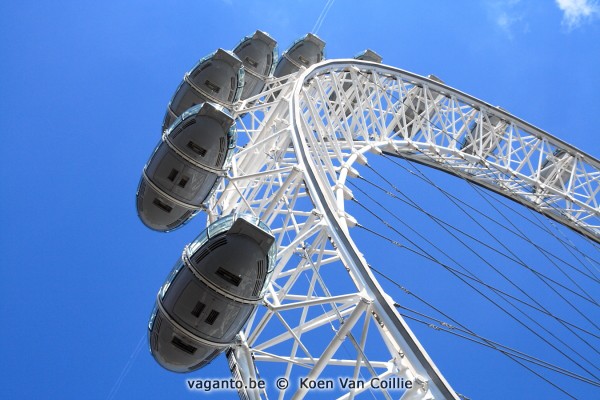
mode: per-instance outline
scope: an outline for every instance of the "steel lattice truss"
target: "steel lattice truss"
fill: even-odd
[[[388,154],[413,160],[458,175],[532,208],[599,242],[600,234],[600,212],[598,204],[600,185],[600,162],[565,143],[500,110],[435,81],[387,66],[355,60],[326,61],[297,74],[271,81],[260,95],[240,103],[236,109],[239,147],[227,175],[209,204],[209,220],[236,210],[257,215],[275,232],[278,246],[277,265],[263,304],[240,335],[240,344],[228,354],[234,377],[245,381],[270,371],[291,381],[287,391],[268,386],[266,392],[249,390],[240,394],[249,398],[302,398],[307,392],[298,386],[299,377],[317,378],[340,376],[368,382],[365,388],[343,390],[338,384],[336,392],[349,399],[368,391],[377,398],[458,398],[393,306],[393,302],[381,289],[349,235],[357,221],[345,212],[344,201],[353,198],[345,180],[358,175],[353,163],[367,164],[367,155]],[[385,380],[393,376],[413,383],[411,390],[387,390],[368,387],[373,376]]]

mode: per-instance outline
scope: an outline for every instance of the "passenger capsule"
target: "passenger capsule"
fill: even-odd
[[[312,65],[321,61],[324,59],[324,52],[325,42],[315,35],[309,33],[293,43],[291,47],[283,53],[282,57],[279,59],[273,75],[276,77],[281,77],[296,72],[303,67],[307,68]]]
[[[224,106],[228,108],[240,98],[244,84],[244,73],[241,60],[233,53],[219,48],[217,51],[201,59],[191,71],[185,74],[184,78],[177,89],[167,108],[163,123],[163,132],[171,125],[174,120],[190,107],[205,102],[213,102]]]
[[[441,93],[438,93],[433,90],[428,90],[428,97],[426,103],[423,98],[424,92],[423,87],[415,86],[408,91],[402,102],[403,106],[404,118],[399,115],[399,124],[393,130],[396,132],[400,131],[403,124],[406,129],[407,138],[412,138],[423,128],[422,124],[424,124],[432,118],[435,113],[434,103],[441,101],[444,97]],[[445,83],[434,75],[429,75],[428,78],[436,82]],[[423,123],[415,123],[415,119]],[[419,119],[416,118],[419,115]]]
[[[558,190],[566,190],[568,186],[573,170],[575,158],[564,150],[558,149],[551,155],[546,158],[543,163],[540,174],[540,181],[546,185],[550,186]]]
[[[264,32],[258,30],[251,36],[245,37],[236,47],[233,51],[243,64],[245,73],[244,78],[244,85],[241,97],[241,101],[256,95],[258,95],[264,87],[267,78],[272,74],[277,58],[277,45],[276,41]]]
[[[218,184],[223,167],[233,153],[236,137],[232,116],[223,107],[209,103],[203,103],[186,110],[165,133],[144,169],[137,193],[137,209],[139,217],[145,225],[152,229],[160,231],[169,231],[177,228],[194,216]]]
[[[354,58],[358,60],[370,61],[372,62],[381,63],[383,59],[381,56],[374,51],[369,49],[367,49],[362,52],[356,55]]]
[[[503,133],[506,129],[508,125],[507,122],[502,120],[496,116],[490,115],[489,118],[485,118],[481,121],[477,122],[472,128],[466,138],[461,149],[462,152],[472,155],[478,155],[485,158],[495,150],[499,144]]]
[[[235,337],[243,327],[262,298],[274,267],[276,248],[274,237],[264,223],[253,216],[232,214],[213,223],[184,249],[183,253],[158,293],[154,310],[150,318],[148,336],[151,353],[161,366],[175,372],[188,372],[203,367],[234,342]]]

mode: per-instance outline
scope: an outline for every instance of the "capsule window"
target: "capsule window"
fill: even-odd
[[[189,141],[187,145],[188,149],[189,148],[197,154],[204,158],[205,154],[206,156],[207,150],[202,147],[198,145],[194,142],[193,141]]]
[[[173,345],[184,352],[188,353],[188,354],[192,355],[196,352],[197,348],[191,345],[184,343],[179,337],[175,336],[174,336],[171,342]]]
[[[258,62],[248,56],[248,57],[245,58],[245,61],[250,65],[255,68],[258,66]]]
[[[205,304],[201,302],[197,302],[194,308],[191,313],[191,314],[197,318],[198,318],[204,309],[205,308]]]
[[[206,323],[210,325],[213,325],[220,313],[214,310],[211,310],[209,314],[205,320]]]
[[[189,179],[188,177],[182,177],[178,184],[179,187],[184,188],[185,188],[186,184],[188,183]]]
[[[219,267],[216,272],[216,275],[235,286],[239,286],[242,280],[241,276],[236,275],[229,271],[221,267]]]
[[[236,82],[236,78],[235,77],[231,77],[231,88],[230,93],[228,97],[228,101],[232,102],[235,95]]]
[[[169,180],[172,182],[174,181],[176,177],[179,172],[177,169],[172,169],[169,174],[167,178]]]
[[[165,203],[160,200],[161,199],[156,198],[153,200],[153,204],[162,210],[168,213],[169,213],[172,211],[172,207]]]
[[[199,264],[202,259],[207,256],[210,252],[208,249],[204,249],[196,256],[195,256],[194,260],[196,264]]]
[[[160,331],[162,323],[162,318],[158,314],[155,318],[155,320],[153,326],[156,333],[157,335]]]
[[[208,80],[206,80],[205,83],[206,86],[211,90],[216,93],[219,93],[220,89],[221,88],[217,85],[213,83]]]
[[[299,60],[299,61],[305,65],[309,65],[309,61],[301,55],[300,54],[298,58]]]
[[[195,119],[191,119],[189,120],[182,126],[182,130],[184,130],[189,127],[195,124],[196,122],[196,120]]]
[[[193,371],[198,369],[210,363],[214,357],[220,353],[220,349],[216,349],[218,350],[215,350],[211,353],[202,361],[192,366],[187,370],[192,371]]]
[[[158,335],[157,333],[153,333],[151,337],[151,344],[153,349],[158,352],[159,351],[158,344]]]
[[[212,65],[212,63],[210,62],[208,62],[200,68],[194,75],[195,78],[201,71],[202,71],[206,69]]]
[[[226,236],[223,236],[210,243],[208,247],[210,251],[213,251],[218,248],[222,246],[227,244],[227,240]]]
[[[171,229],[180,225],[189,218],[193,211],[186,211],[178,220],[170,224],[166,226]]]
[[[260,292],[264,284],[264,281],[266,273],[263,259],[257,261],[257,276],[254,289],[252,294],[253,296],[257,296]]]

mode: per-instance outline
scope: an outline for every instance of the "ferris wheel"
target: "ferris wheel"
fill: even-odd
[[[187,362],[169,364],[168,356],[156,360],[180,372],[198,369],[225,351],[241,399],[309,397],[312,390],[334,390],[336,398],[458,399],[460,395],[448,383],[401,314],[398,303],[379,285],[375,270],[354,240],[356,230],[368,229],[352,211],[358,199],[369,195],[354,184],[372,173],[384,179],[395,172],[378,170],[377,159],[403,160],[441,170],[510,199],[596,242],[600,243],[600,161],[503,110],[447,86],[435,76],[424,77],[383,64],[376,53],[368,51],[353,59],[323,60],[324,41],[310,33],[295,43],[278,59],[274,40],[259,30],[231,51],[219,50],[201,61],[185,77],[172,99],[165,117],[163,137],[144,171],[138,194],[138,210],[143,221],[151,228],[166,231],[177,228],[201,211],[208,215],[208,230],[188,246],[159,294],[149,329],[152,352],[181,352]],[[250,254],[260,259],[257,272],[225,267],[224,254],[251,247]],[[214,297],[187,292],[187,282],[197,281],[200,289]],[[272,375],[267,388],[251,384]],[[237,247],[217,249],[235,237]],[[247,296],[241,292],[246,280],[253,282]],[[395,239],[386,238],[390,245],[400,245]],[[386,225],[384,216],[370,212]],[[200,263],[216,264],[210,271]]]

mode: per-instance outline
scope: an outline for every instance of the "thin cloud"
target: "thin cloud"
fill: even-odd
[[[583,24],[599,16],[600,14],[600,8],[595,0],[555,0],[557,5],[563,13],[563,18],[562,22],[564,26],[566,26],[569,31],[578,28]]]
[[[497,27],[507,35],[510,40],[514,38],[515,33],[524,32],[528,32],[528,25],[525,19],[525,12],[524,7],[520,0],[495,0],[487,3],[489,8],[489,12]]]
[[[519,23],[523,20],[523,16],[511,13],[506,11],[501,11],[496,18],[496,22],[499,27],[511,38],[513,37],[514,26]]]

